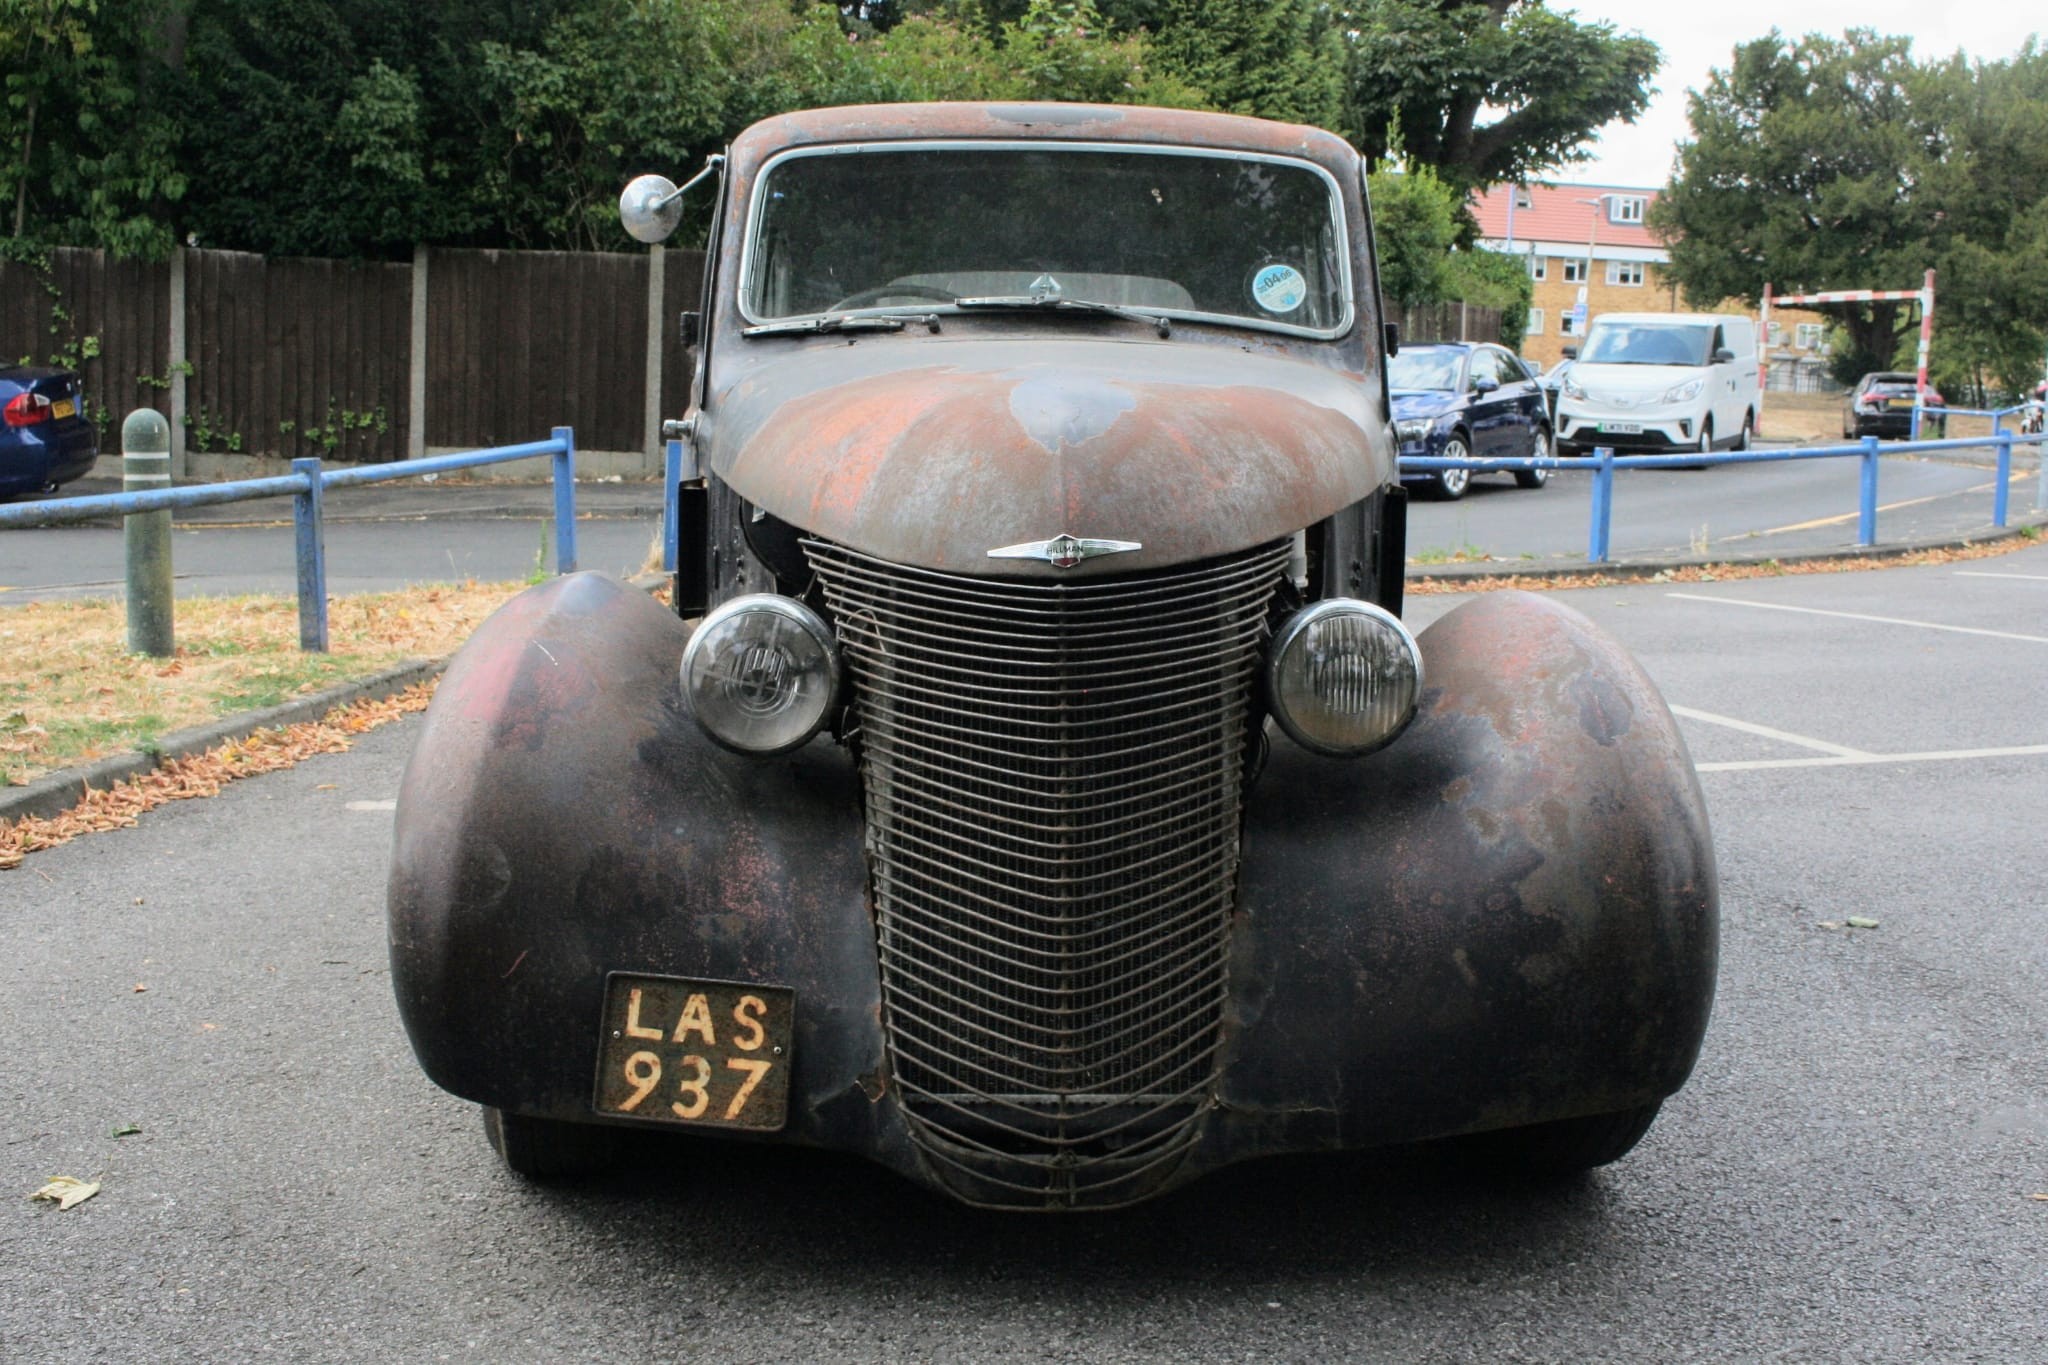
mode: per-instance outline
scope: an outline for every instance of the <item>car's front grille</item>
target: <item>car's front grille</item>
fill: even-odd
[[[1063,585],[980,579],[905,568],[820,542],[807,542],[852,673],[893,1084],[927,1163],[963,1198],[1001,1205],[1111,1204],[1143,1196],[1185,1154],[1213,1082],[1221,1023],[1251,694],[1286,546],[1271,545],[1198,567]]]

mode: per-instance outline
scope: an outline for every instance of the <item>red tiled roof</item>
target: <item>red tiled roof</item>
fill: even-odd
[[[1626,194],[1654,202],[1659,192],[1651,188],[1593,184],[1569,184],[1549,185],[1533,183],[1525,187],[1529,197],[1528,206],[1514,208],[1512,229],[1515,241],[1583,242],[1598,215],[1598,244],[1663,249],[1664,245],[1640,223],[1611,222],[1608,204],[1597,208],[1579,201],[1605,194]],[[1509,234],[1509,204],[1517,186],[1498,185],[1477,195],[1473,206],[1482,236],[1490,240],[1504,240]]]

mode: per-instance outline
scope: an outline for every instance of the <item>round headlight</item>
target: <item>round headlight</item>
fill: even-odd
[[[825,722],[838,689],[838,659],[831,634],[821,617],[798,601],[769,593],[736,598],[707,613],[688,643],[681,664],[682,688],[697,721],[714,741],[741,753],[768,755],[789,751],[808,741]]]
[[[1270,709],[1284,730],[1297,742],[1313,752],[1335,756],[1360,756],[1384,746],[1398,736],[1414,716],[1422,686],[1422,660],[1414,638],[1400,620],[1376,605],[1352,599],[1329,599],[1309,605],[1291,617],[1277,633],[1270,652],[1267,678]]]

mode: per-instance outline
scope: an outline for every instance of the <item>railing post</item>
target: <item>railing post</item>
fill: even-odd
[[[663,571],[670,574],[676,573],[679,557],[680,488],[683,456],[681,441],[673,439],[666,442],[665,452],[663,540]]]
[[[2003,430],[2000,422],[1994,418],[1994,433],[1997,444],[1997,472],[1994,499],[1994,525],[2001,529],[2007,526],[2009,507],[2009,489],[2011,474],[2013,443],[2013,433]]]
[[[129,652],[168,658],[174,651],[173,582],[170,509],[128,514],[124,517],[127,641]],[[148,408],[132,411],[122,426],[123,492],[154,491],[171,485],[171,429],[163,415]]]
[[[559,575],[576,572],[574,465],[573,429],[565,426],[552,428],[552,438],[562,444],[553,456],[556,556],[556,570]]]
[[[1875,435],[1862,438],[1863,453],[1860,458],[1859,537],[1857,544],[1859,548],[1875,545],[1877,530],[1876,522],[1877,506],[1878,466],[1880,442]]]
[[[1614,450],[1610,447],[1598,447],[1595,452],[1596,465],[1592,482],[1592,499],[1589,530],[1588,561],[1595,563],[1607,562],[1609,554],[1614,464]]]
[[[303,456],[292,460],[293,472],[305,480],[305,487],[294,494],[294,514],[300,649],[305,652],[328,652],[329,646],[326,585],[324,567],[323,480],[321,459]]]

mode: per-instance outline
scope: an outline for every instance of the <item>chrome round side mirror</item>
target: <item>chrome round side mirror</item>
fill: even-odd
[[[640,242],[654,244],[662,242],[675,232],[683,212],[681,195],[676,186],[664,176],[647,174],[634,178],[620,194],[619,209],[622,224],[627,233]]]

